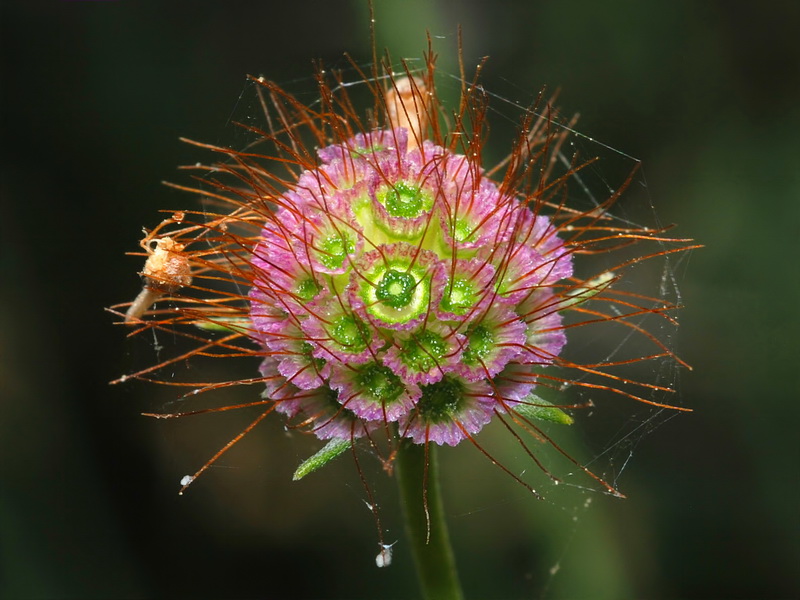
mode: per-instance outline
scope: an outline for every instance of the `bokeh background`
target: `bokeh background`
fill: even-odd
[[[159,185],[161,180],[184,181],[174,166],[208,158],[177,137],[234,144],[229,117],[250,109],[241,98],[247,72],[312,90],[312,58],[343,66],[342,52],[369,59],[368,14],[364,0],[316,2],[105,1],[1,2],[2,136],[0,171],[0,598],[414,598],[417,593],[390,482],[373,472],[386,526],[398,541],[392,568],[375,569],[376,534],[359,481],[347,459],[296,485],[288,480],[295,466],[314,446],[284,433],[278,420],[264,425],[181,498],[176,493],[180,477],[194,470],[244,422],[228,415],[162,423],[139,417],[140,411],[169,407],[173,391],[134,385],[109,387],[107,381],[154,357],[156,342],[130,344],[102,307],[134,298],[140,261],[123,254],[135,249],[143,227],[158,223],[157,209],[191,207],[193,199]],[[442,67],[456,73],[457,24],[461,24],[467,65],[489,54],[484,86],[518,90],[524,103],[543,87],[562,89],[561,106],[583,114],[579,130],[643,161],[649,194],[661,218],[707,246],[683,261],[676,272],[685,302],[677,348],[695,371],[682,373],[678,385],[693,413],[669,420],[638,439],[618,483],[629,498],[622,501],[573,489],[538,503],[467,447],[444,457],[451,526],[468,598],[797,598],[800,594],[800,473],[798,343],[800,188],[800,2],[468,1],[376,0],[378,43],[397,57],[419,57],[430,29]]]

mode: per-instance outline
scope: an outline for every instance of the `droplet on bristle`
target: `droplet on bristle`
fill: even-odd
[[[392,561],[392,547],[395,542],[391,544],[381,544],[381,550],[378,554],[375,559],[376,564],[378,568],[382,568],[390,566]]]

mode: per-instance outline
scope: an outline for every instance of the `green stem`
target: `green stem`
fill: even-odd
[[[448,535],[441,498],[435,449],[432,443],[427,446],[414,444],[404,440],[399,448],[395,465],[407,532],[410,541],[418,575],[424,598],[431,600],[462,600],[463,596],[457,575],[454,558]]]

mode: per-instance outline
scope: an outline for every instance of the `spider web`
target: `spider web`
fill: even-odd
[[[452,486],[450,509],[457,530],[485,524],[509,509],[519,513],[532,503],[545,506],[535,510],[555,520],[560,537],[549,556],[552,561],[544,578],[537,572],[538,594],[550,597],[562,565],[573,548],[585,520],[606,492],[549,446],[541,445],[535,456],[558,480],[543,474],[495,422],[478,436],[498,448],[504,466],[530,483],[542,494],[545,503],[536,503],[524,489],[509,485],[499,496],[494,486],[505,477],[487,464],[476,473],[474,463],[481,460],[468,447],[442,452],[442,471],[445,487]],[[580,387],[583,376],[570,375],[571,382],[541,395],[555,404],[589,404],[593,407],[575,412],[576,423],[570,428],[554,425],[541,428],[576,460],[625,494],[626,474],[642,441],[679,412],[621,398],[611,392]],[[626,191],[603,217],[619,227],[661,229],[640,160],[555,119],[552,126],[569,129],[568,139],[558,158],[564,173],[570,169],[574,155],[597,160],[571,177],[568,206],[581,212],[599,207],[633,176]],[[643,340],[630,329],[609,326],[570,329],[564,355],[577,363],[621,362],[630,357],[654,353],[642,347]],[[508,91],[494,84],[488,93],[492,135],[486,161],[489,166],[503,157],[515,136],[521,120],[536,102],[536,96],[508,85]],[[628,292],[647,295],[678,307],[681,303],[678,275],[686,254],[666,254],[630,267],[618,285]],[[261,138],[236,124],[264,128],[262,105],[255,82],[247,81],[226,125],[231,148],[256,150]],[[680,366],[673,357],[663,357],[621,366],[613,372],[618,376],[678,391]],[[633,321],[672,351],[675,346],[677,321],[645,313]],[[361,98],[366,107],[371,94],[358,69],[344,59],[330,70],[338,70],[357,107]],[[456,73],[437,71],[437,90],[444,103],[454,108],[462,86],[472,85]],[[597,255],[576,257],[576,275],[586,278],[618,264],[620,259]],[[319,101],[314,78],[305,77],[280,84],[302,102],[312,106]],[[679,395],[650,390],[648,400],[678,404]],[[407,60],[404,64],[412,70],[426,67],[422,61]],[[391,526],[386,539],[396,540],[399,529]],[[378,467],[367,467],[367,476],[381,476]],[[151,346],[158,352],[162,345],[154,332]],[[487,477],[491,479],[491,496],[485,495]],[[668,242],[658,242],[666,253],[673,246]],[[362,64],[359,70],[369,74],[369,64]],[[230,461],[220,461],[216,468],[230,465]]]
[[[553,449],[543,448],[536,456],[560,481],[536,475],[536,482],[545,502],[532,504],[527,494],[509,488],[502,499],[466,500],[483,485],[488,472],[469,478],[475,456],[453,459],[454,465],[472,484],[454,494],[456,523],[480,527],[510,511],[551,542],[545,558],[532,555],[518,565],[534,583],[524,593],[544,598],[575,594],[567,580],[576,574],[575,567],[591,578],[582,546],[594,547],[586,542],[618,500],[605,497],[606,491],[588,484],[584,473],[567,465]],[[624,494],[626,490],[626,472],[635,462],[636,450],[654,431],[681,413],[625,399],[605,391],[583,388],[577,385],[583,377],[573,377],[574,385],[564,385],[558,393],[567,395],[567,401],[551,394],[541,395],[554,403],[591,403],[593,408],[573,413],[577,422],[568,429],[556,425],[544,429],[577,460]],[[634,174],[625,192],[603,216],[619,227],[661,229],[665,225],[659,220],[640,160],[581,131],[578,125],[569,126],[554,121],[554,126],[568,128],[568,142],[558,158],[567,171],[573,155],[596,160],[571,178],[568,206],[582,211],[597,207],[618,191]],[[570,329],[563,354],[577,362],[610,362],[648,353],[632,330],[610,327]],[[678,307],[682,304],[678,279],[688,253],[666,254],[674,246],[668,242],[658,242],[663,255],[634,266],[618,284],[627,291],[647,295]],[[489,119],[492,129],[492,147],[501,157],[503,142],[514,138],[517,126],[536,101],[535,96],[501,80],[483,91],[491,97]],[[680,405],[680,372],[683,367],[672,357],[668,356],[615,369],[615,374],[675,391],[671,394],[653,390],[648,400]],[[647,313],[636,320],[636,324],[649,332],[671,351],[676,351],[677,315],[671,312],[672,321]],[[610,258],[601,254],[575,257],[576,274],[583,277],[598,272]],[[530,459],[514,447],[506,464],[520,476],[530,469]],[[460,88],[464,82],[458,74],[440,73],[440,85]],[[505,432],[496,427],[484,433],[502,443]],[[521,541],[518,551],[525,557],[525,543]],[[606,574],[596,573],[598,585]],[[543,574],[541,567],[550,565]]]
[[[640,160],[554,119],[552,126],[569,130],[568,143],[558,156],[564,173],[571,168],[573,155],[596,160],[570,178],[568,207],[581,211],[599,207],[632,177],[630,185],[604,216],[612,225],[656,230],[663,228],[655,209]],[[587,391],[565,384],[563,391],[573,396],[572,401],[578,403],[591,400],[596,407],[587,413],[584,423],[577,423],[573,430],[581,430],[592,451],[584,461],[617,488],[638,444],[662,424],[676,415],[676,411],[608,397],[601,391]],[[682,304],[677,274],[687,254],[663,254],[631,268],[617,285],[628,291],[647,295],[676,307]],[[631,329],[613,331],[609,328],[586,327],[570,331],[565,354],[589,362],[609,362],[632,356],[646,354]],[[490,166],[503,156],[517,132],[519,124],[537,98],[531,94],[515,89],[506,93],[484,89],[491,99],[489,108],[492,137],[485,166]],[[665,356],[620,370],[618,374],[678,391],[680,367],[673,357]],[[261,108],[252,82],[247,82],[229,121],[259,127],[263,126]],[[677,323],[651,314],[644,314],[635,322],[670,349],[674,349]],[[361,90],[364,101],[371,96],[366,83],[357,69],[345,61],[328,69],[342,74],[343,84],[333,87],[334,92],[343,86],[355,98]],[[599,255],[575,257],[576,275],[587,278],[620,262],[619,255],[612,258]],[[462,86],[472,84],[454,73],[437,71],[437,93],[447,101],[456,102]],[[314,107],[319,101],[314,81],[307,77],[280,84],[302,101]],[[234,148],[255,147],[260,141],[260,137],[233,125]],[[425,67],[423,60],[406,59],[396,66],[395,73],[402,73],[407,69],[422,72]],[[650,400],[677,404],[679,394],[665,395],[656,389],[648,395]],[[667,242],[656,242],[665,253],[675,246]],[[358,66],[364,74],[369,72],[369,62]],[[528,104],[515,99],[521,95],[531,97]],[[583,489],[581,483],[565,481],[567,485]],[[642,250],[632,249],[630,257],[636,257]],[[572,378],[573,382],[581,381],[581,376]]]

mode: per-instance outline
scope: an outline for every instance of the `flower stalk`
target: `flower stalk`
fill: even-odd
[[[447,527],[439,480],[436,448],[433,444],[420,445],[405,441],[398,448],[395,464],[395,470],[405,521],[405,525],[423,596],[428,600],[461,600],[463,597]]]

